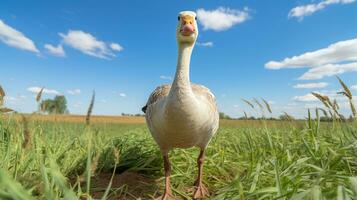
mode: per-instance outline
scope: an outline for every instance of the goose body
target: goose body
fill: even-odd
[[[187,94],[183,91],[174,91],[175,95],[170,97],[171,85],[164,85],[157,87],[151,95],[148,101],[146,113],[146,120],[151,133],[153,137],[159,146],[162,152],[167,152],[174,148],[187,148],[195,146],[201,148],[205,148],[218,129],[219,115],[216,107],[215,98],[208,88],[201,85],[191,84],[192,94]]]
[[[165,180],[165,189],[164,194],[157,200],[168,200],[175,199],[171,191],[170,180],[171,166],[168,155],[169,151],[175,148],[187,148],[196,146],[200,148],[200,153],[197,160],[198,168],[198,176],[194,185],[193,194],[193,198],[204,198],[210,194],[202,182],[202,176],[205,149],[217,130],[219,125],[219,114],[217,109],[214,95],[204,86],[191,83],[189,73],[191,54],[198,35],[196,16],[195,12],[187,11],[179,13],[179,21],[176,32],[177,41],[179,46],[176,72],[174,80],[171,85],[163,85],[156,88],[152,93],[143,109],[146,114],[146,120],[150,131],[154,139],[160,148],[164,158]]]

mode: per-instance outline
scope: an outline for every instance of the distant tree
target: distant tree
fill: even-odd
[[[230,116],[225,114],[226,113],[220,112],[219,114],[219,118],[222,119],[232,119]]]
[[[62,114],[69,113],[69,112],[67,108],[67,101],[64,95],[58,95],[53,99],[49,99],[43,100],[40,104],[41,111],[44,112],[51,114]]]
[[[330,122],[334,120],[330,117],[322,116],[320,117],[320,121],[325,122]]]
[[[294,117],[291,116],[286,113],[285,113],[279,116],[280,121],[281,120],[284,121],[290,121],[295,120]]]

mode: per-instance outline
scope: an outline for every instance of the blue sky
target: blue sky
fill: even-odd
[[[71,114],[85,114],[92,91],[95,90],[97,95],[94,114],[117,115],[121,113],[139,113],[148,96],[155,87],[161,84],[170,83],[175,71],[177,52],[175,33],[178,12],[185,10],[197,11],[200,34],[191,61],[191,80],[209,87],[215,93],[220,110],[233,116],[241,116],[244,110],[250,115],[258,114],[246,106],[240,99],[265,98],[272,104],[275,117],[285,111],[298,117],[306,116],[306,108],[321,106],[308,92],[315,91],[337,98],[342,104],[346,104],[345,100],[334,95],[340,88],[334,75],[338,74],[357,94],[357,2],[353,0],[329,0],[313,1],[309,0],[273,1],[175,1],[24,1],[20,2],[4,0],[0,7],[0,83],[7,93],[6,105],[21,112],[31,112],[37,109],[34,96],[40,87],[46,87],[44,98],[51,98],[57,94],[65,94]],[[346,106],[342,106],[342,112],[347,113]]]

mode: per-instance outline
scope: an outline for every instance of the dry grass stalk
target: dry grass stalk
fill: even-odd
[[[2,87],[0,85],[0,107],[3,106],[4,102],[5,93]]]
[[[30,147],[31,143],[31,137],[30,132],[28,126],[28,122],[27,118],[23,115],[22,116],[23,132],[24,140],[22,146],[22,147],[26,149]]]
[[[5,113],[11,112],[15,111],[9,108],[2,107],[1,109],[0,107],[0,113]]]
[[[115,160],[115,163],[118,164],[119,162],[119,151],[115,148],[113,148],[113,152]]]
[[[98,153],[94,158],[91,165],[91,176],[94,176],[97,169],[100,157],[100,153]]]
[[[252,109],[254,109],[254,105],[250,102],[247,100],[242,98],[242,101],[249,105]]]
[[[258,105],[261,110],[263,110],[263,105],[255,98],[253,98],[253,101]]]
[[[341,115],[338,110],[339,110],[340,107],[339,106],[335,98],[333,105],[331,102],[331,106],[334,112],[337,116],[341,116]]]
[[[339,83],[340,83],[344,90],[345,91],[339,92],[339,94],[343,94],[344,95],[349,99],[351,100],[353,96],[351,92],[347,86],[342,80],[340,77],[336,76],[339,81]]]
[[[333,107],[334,109],[339,110],[340,108],[338,104],[336,99],[334,99]]]
[[[264,103],[269,113],[272,114],[272,110],[270,104],[269,104],[267,100],[266,102],[266,100],[262,98],[262,100]]]
[[[348,87],[342,80],[340,77],[336,76],[344,90],[345,91],[339,92],[337,93],[340,94],[341,94],[347,97],[349,101],[350,107],[352,112],[352,116],[355,117],[357,116],[357,113],[356,108],[353,102],[353,95],[349,88]]]
[[[329,109],[329,110],[332,109],[335,114],[335,115],[330,114],[332,115],[330,116],[341,116],[341,115],[338,110],[339,110],[339,108],[338,104],[336,100],[333,101],[333,104],[332,102],[328,96],[324,95],[314,92],[310,93],[313,95],[321,101],[325,106],[325,107]]]
[[[243,110],[245,118],[246,119],[248,119],[248,116],[246,112],[244,111]]]
[[[332,104],[328,97],[328,96],[323,95],[315,92],[312,92],[311,94],[320,100],[327,108],[331,108]]]
[[[6,94],[5,93],[5,92],[1,86],[0,87],[0,113],[6,113],[15,111],[9,108],[3,107]]]
[[[93,93],[90,104],[88,108],[87,114],[86,117],[86,124],[89,125],[90,125],[90,119],[92,112],[95,100],[95,91],[93,91]]]
[[[40,91],[38,93],[36,97],[36,101],[39,103],[41,99],[44,89],[44,87],[42,87]]]
[[[290,115],[286,112],[283,112],[285,117],[290,121],[293,121],[294,119],[294,117]]]
[[[328,113],[325,109],[321,108],[316,108],[321,111],[322,111],[325,117],[328,118],[328,116],[329,118]],[[332,117],[332,116],[331,115],[331,117]]]
[[[333,111],[329,110],[329,113],[332,118],[335,118],[335,115],[331,112]]]

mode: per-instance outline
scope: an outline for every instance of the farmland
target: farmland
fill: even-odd
[[[0,195],[0,199],[149,199],[159,195],[163,187],[162,159],[159,150],[151,137],[142,117],[115,117],[93,116],[91,125],[85,125],[83,116],[49,116],[27,115],[25,119],[16,113],[1,117],[0,126]],[[211,191],[211,199],[357,199],[357,150],[357,124],[345,122],[337,122],[321,123],[314,118],[307,121],[223,120],[217,134],[208,147],[204,172],[204,182]],[[197,172],[196,165],[197,149],[178,149],[170,153],[173,168],[172,181],[174,194],[181,199],[192,199],[188,191],[194,180]]]

